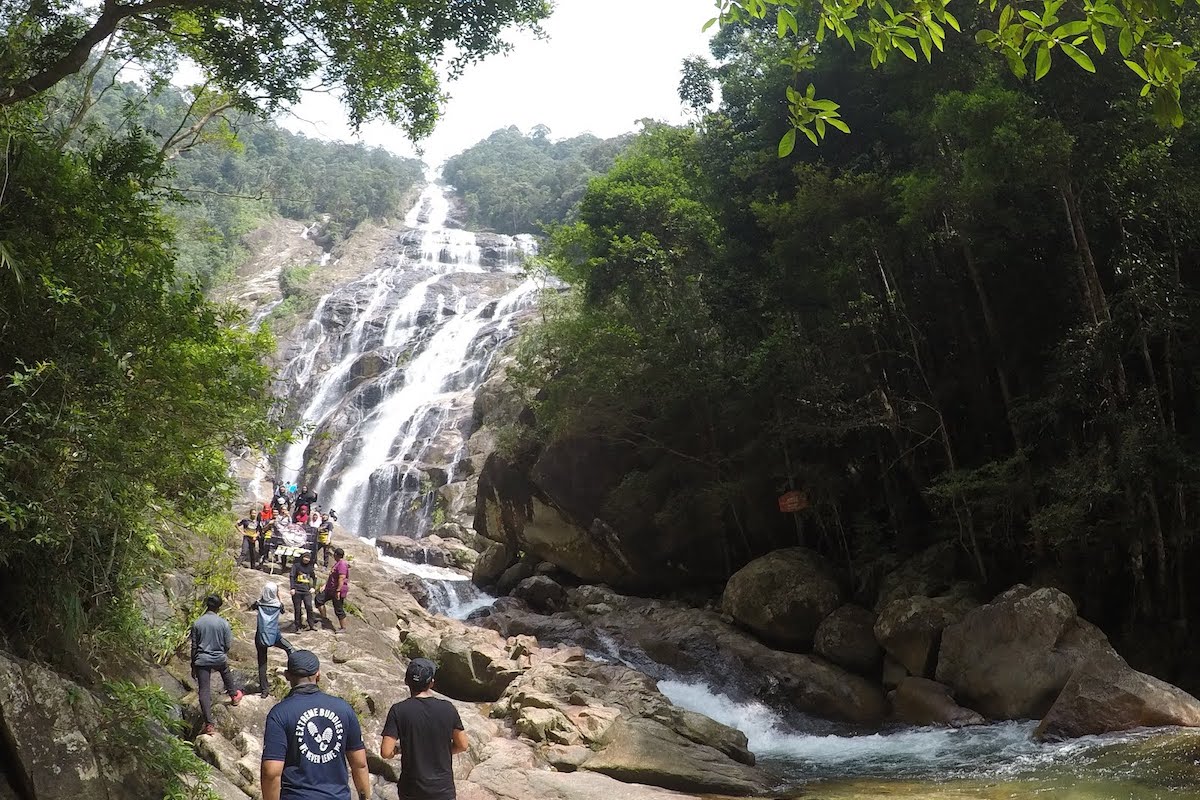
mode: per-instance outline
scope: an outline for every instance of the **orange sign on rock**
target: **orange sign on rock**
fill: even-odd
[[[781,495],[778,499],[779,512],[790,513],[798,512],[808,507],[808,499],[805,493],[799,490],[793,490]]]

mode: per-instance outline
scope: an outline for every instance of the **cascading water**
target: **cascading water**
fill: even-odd
[[[448,226],[451,204],[446,188],[431,184],[424,189],[392,244],[366,274],[323,295],[288,355],[277,390],[297,412],[298,437],[287,449],[276,473],[282,480],[309,484],[320,492],[323,507],[338,510],[341,525],[364,539],[396,533],[418,538],[428,533],[436,514],[456,511],[439,504],[438,488],[461,478],[475,394],[500,346],[514,335],[516,318],[533,306],[540,285],[525,274],[523,261],[537,249],[532,238],[473,233]],[[452,616],[491,601],[471,593],[464,581],[423,574],[434,598]]]
[[[1007,722],[953,729],[937,727],[897,728],[879,733],[855,736],[806,731],[804,719],[787,719],[771,708],[753,701],[737,701],[699,681],[673,678],[658,681],[658,689],[676,705],[694,711],[742,731],[760,766],[778,777],[781,786],[821,786],[814,796],[852,800],[877,797],[964,800],[968,798],[1060,798],[1072,800],[1168,800],[1195,800],[1194,783],[1200,735],[1151,729],[1044,744],[1033,737],[1036,721]]]

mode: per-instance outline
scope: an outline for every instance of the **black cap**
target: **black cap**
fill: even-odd
[[[320,668],[319,657],[314,653],[307,650],[294,650],[288,655],[287,672],[296,677],[310,677],[316,674]]]
[[[406,683],[412,686],[419,687],[424,687],[429,685],[434,678],[437,669],[436,664],[430,660],[425,658],[416,658],[410,662],[406,672],[405,679]]]

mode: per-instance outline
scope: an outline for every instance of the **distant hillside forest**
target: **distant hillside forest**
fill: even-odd
[[[411,189],[422,180],[424,164],[417,160],[396,156],[382,149],[313,139],[285,130],[273,122],[212,101],[208,109],[198,109],[188,94],[169,84],[147,87],[129,81],[115,81],[112,69],[102,69],[90,81],[86,73],[60,88],[53,99],[50,120],[64,144],[80,149],[111,136],[134,134],[144,136],[161,149],[169,167],[161,182],[172,197],[164,208],[175,224],[178,275],[197,278],[206,290],[228,278],[248,256],[239,240],[273,214],[304,221],[328,217],[322,233],[333,242],[349,233],[364,220],[396,214]],[[211,112],[203,128],[192,129]]]
[[[546,126],[537,126],[527,135],[513,126],[493,132],[490,136],[447,161],[442,170],[443,179],[456,188],[465,206],[467,227],[511,234],[544,232],[546,224],[568,220],[585,192],[590,179],[606,172],[632,139],[632,133],[604,140],[588,134],[553,142]]]

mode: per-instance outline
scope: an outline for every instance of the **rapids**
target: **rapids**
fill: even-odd
[[[530,238],[474,234],[451,225],[451,202],[446,189],[430,183],[406,218],[395,245],[367,274],[324,295],[288,353],[278,389],[291,403],[303,434],[288,448],[276,475],[317,486],[325,508],[339,509],[341,525],[367,539],[398,532],[418,539],[433,527],[435,489],[465,479],[466,438],[470,436],[474,395],[499,349],[514,335],[518,319],[535,304],[540,283],[526,275],[522,261],[537,248]],[[1054,744],[1034,742],[1031,722],[1002,723],[963,729],[897,728],[859,736],[802,715],[787,717],[754,701],[738,701],[705,683],[684,679],[607,639],[592,657],[625,663],[661,678],[658,688],[675,703],[742,730],[762,767],[778,781],[778,795],[844,800],[873,798],[1115,800],[1200,800],[1200,734],[1171,731],[1147,731]],[[395,571],[416,576],[428,586],[433,611],[461,620],[495,601],[457,571],[381,556]],[[266,307],[252,320],[255,325],[271,311]]]

